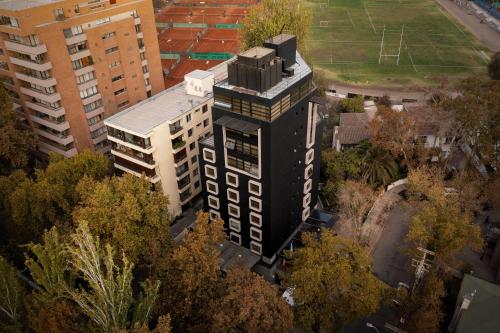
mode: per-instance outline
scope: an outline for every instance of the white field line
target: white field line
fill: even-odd
[[[349,10],[346,9],[347,14],[351,23],[353,28],[355,27],[355,25],[350,14]]]
[[[401,52],[402,40],[403,40],[404,28],[405,27],[404,24],[403,24],[401,32],[399,47],[398,54],[397,65],[399,65],[400,56]]]
[[[383,33],[381,41],[380,49],[379,60],[379,64],[381,63],[381,59],[383,50],[383,45],[385,33],[385,24],[384,26]]]
[[[405,49],[406,49],[410,59],[412,65],[415,71],[415,72],[419,72],[418,71],[415,65],[411,55],[409,51],[408,47],[405,43]]]
[[[377,32],[373,24],[373,22],[369,13],[366,7],[366,5],[364,5],[364,9],[366,14],[367,14],[368,17],[373,30],[376,35],[377,33]]]

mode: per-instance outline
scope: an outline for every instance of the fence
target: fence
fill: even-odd
[[[497,19],[500,19],[500,2],[492,3],[490,1],[484,0],[473,0],[476,4],[486,11],[491,15]]]

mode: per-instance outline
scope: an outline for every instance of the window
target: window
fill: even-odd
[[[202,113],[206,113],[208,110],[208,105],[203,105],[202,109]]]
[[[310,179],[306,181],[304,185],[304,194],[305,194],[311,191],[312,187],[312,179]]]
[[[262,208],[262,202],[260,199],[253,197],[249,197],[249,207],[254,210],[260,212],[261,212]]]
[[[115,82],[123,79],[124,77],[124,75],[122,74],[119,75],[114,77],[113,76],[111,80],[113,81],[111,82]]]
[[[239,192],[233,189],[229,188],[227,190],[227,199],[235,203],[239,203]]]
[[[305,208],[304,209],[302,213],[302,220],[303,222],[307,220],[307,219],[310,215],[310,208],[309,206]]]
[[[192,118],[191,114],[187,114],[189,115],[186,115],[186,122],[190,122]]]
[[[209,119],[205,119],[203,122],[203,126],[205,127],[209,126]]]
[[[81,99],[84,99],[97,94],[98,93],[97,86],[93,86],[93,87],[88,88],[80,91],[80,95]]]
[[[233,217],[238,218],[240,217],[240,208],[237,206],[233,204],[229,203],[228,206],[228,214]]]
[[[93,62],[92,57],[88,56],[87,57],[75,60],[76,61],[72,61],[72,68],[75,70],[77,70],[93,64]]]
[[[192,156],[191,159],[191,164],[193,164],[197,162],[197,156],[195,155],[196,156]]]
[[[81,84],[92,80],[95,78],[95,74],[92,70],[92,72],[90,72],[80,75],[76,77],[77,84]]]
[[[146,59],[145,52],[140,52],[140,58],[141,60],[145,60]]]
[[[145,86],[149,86],[150,84],[150,79],[149,78],[145,78],[144,80]]]
[[[193,134],[193,129],[189,129],[188,132],[188,137],[191,137]]]
[[[310,149],[306,154],[305,162],[306,164],[310,164],[313,161],[314,157],[314,149]]]
[[[129,101],[127,100],[118,104],[117,105],[118,108],[121,108],[129,104]]]
[[[214,167],[209,165],[205,165],[205,173],[208,178],[217,179],[217,169]]]
[[[106,127],[104,126],[100,128],[94,131],[93,131],[90,133],[92,138],[94,139],[104,134],[106,134]]]
[[[102,37],[103,40],[105,40],[115,36],[117,34],[114,32],[109,32],[105,33]]]
[[[308,207],[311,201],[311,193],[308,193],[304,196],[303,201],[303,206],[304,208]]]
[[[102,101],[100,98],[99,100],[92,102],[88,104],[84,105],[84,111],[87,113],[97,109],[98,108],[102,106]]]
[[[230,241],[238,245],[241,245],[241,236],[233,232],[230,232]]]
[[[101,121],[102,119],[103,121],[103,115],[102,113],[98,115],[87,120],[88,125],[91,126]]]
[[[77,43],[68,46],[68,51],[70,54],[74,54],[82,51],[87,49],[87,42],[85,41]]]
[[[106,55],[107,54],[118,51],[118,47],[116,46],[114,47],[112,47],[105,50]]]
[[[208,180],[207,179],[206,184],[207,192],[217,195],[219,193],[218,190],[218,184],[212,181]]]
[[[254,227],[250,227],[250,237],[255,240],[260,241],[262,240],[262,231]]]
[[[118,66],[122,63],[119,61],[115,61],[111,62],[108,66],[109,68],[113,68]]]
[[[189,147],[190,151],[194,150],[196,147],[196,142],[191,142],[193,143],[190,143]]]
[[[220,213],[218,211],[211,209],[209,210],[209,214],[210,220],[211,220],[214,221],[212,220],[220,219]]]
[[[208,205],[213,208],[218,209],[219,209],[219,200],[218,198],[211,195],[209,195],[208,198]]]
[[[55,18],[58,19],[62,18],[64,17],[64,13],[63,8],[56,8],[54,11]]]
[[[194,184],[194,188],[196,189],[200,187],[200,181],[196,181]]]
[[[229,218],[229,228],[234,231],[239,232],[241,231],[241,224],[238,220],[233,218]]]
[[[261,184],[255,181],[251,180],[249,180],[248,185],[248,192],[252,194],[257,196],[261,196]]]
[[[227,173],[226,176],[226,183],[229,185],[236,187],[238,187],[239,182],[238,180],[238,176],[235,174],[231,173]]]
[[[262,217],[261,215],[254,212],[250,212],[249,216],[250,220],[250,224],[255,225],[253,226],[261,227],[262,225]]]
[[[149,70],[148,69],[147,65],[144,65],[142,68],[144,74],[148,73]]]
[[[120,89],[114,92],[114,95],[117,96],[122,94],[125,93],[126,89],[127,88],[123,88],[121,89]]]
[[[203,150],[203,156],[204,160],[209,162],[214,163],[216,162],[215,152],[212,150],[205,148]]]
[[[305,170],[304,178],[307,179],[311,178],[311,177],[313,173],[313,165],[311,164],[307,166]]]
[[[254,241],[251,241],[250,244],[250,248],[251,252],[256,253],[254,254],[261,255],[262,253],[262,245]]]
[[[202,123],[201,122],[197,124],[196,127],[200,127]]]

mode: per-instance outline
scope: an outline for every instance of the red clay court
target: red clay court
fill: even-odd
[[[197,43],[196,43],[191,52],[217,52],[230,53],[234,54],[238,51],[239,42],[235,40],[209,40],[204,38]]]

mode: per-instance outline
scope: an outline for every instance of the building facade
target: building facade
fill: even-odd
[[[320,150],[322,130],[322,118],[317,111],[318,105],[313,102],[316,91],[312,78],[312,71],[296,51],[296,37],[289,35],[280,35],[266,42],[263,47],[257,47],[244,52],[228,64],[228,78],[214,85],[214,105],[212,109],[213,135],[200,141],[200,168],[205,210],[210,213],[211,218],[223,218],[231,242],[249,249],[261,257],[264,263],[272,264],[283,247],[308,217],[317,200],[317,188],[319,177]]]
[[[114,158],[114,165],[116,169],[133,174],[139,177],[143,175],[158,188],[169,197],[169,211],[172,219],[181,214],[183,209],[201,192],[200,173],[198,158],[199,152],[198,141],[210,135],[212,131],[211,109],[213,102],[212,88],[217,71],[225,71],[225,66],[220,65],[208,71],[197,70],[186,75],[184,82],[170,88],[144,101],[114,115],[105,120],[108,138],[112,145],[111,152]]]
[[[54,152],[70,157],[84,149],[106,152],[110,150],[103,119],[164,89],[152,3],[148,0],[59,0],[1,0],[0,5],[0,75],[6,88],[14,99],[16,112],[33,128],[38,138],[38,149],[45,153]]]

